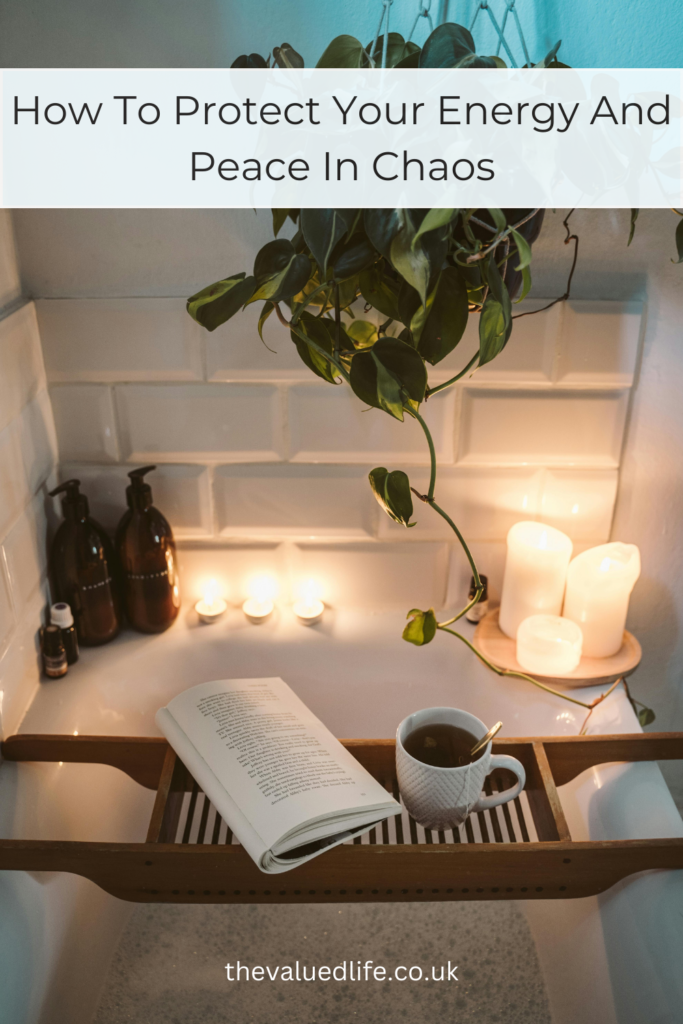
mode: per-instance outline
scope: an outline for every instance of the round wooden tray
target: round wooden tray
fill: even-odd
[[[541,676],[536,673],[526,673],[546,684],[572,688],[611,683],[634,672],[641,660],[642,650],[638,640],[630,633],[625,630],[622,647],[618,653],[608,658],[596,658],[582,657],[578,667],[571,674],[560,677]],[[500,668],[523,672],[516,658],[516,642],[501,631],[498,622],[498,608],[484,616],[477,626],[474,636],[475,646],[495,665]]]

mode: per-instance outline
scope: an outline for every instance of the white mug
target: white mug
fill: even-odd
[[[396,739],[396,763],[398,783],[403,801],[410,815],[425,828],[439,830],[454,828],[463,823],[470,813],[489,809],[514,799],[523,790],[526,778],[523,766],[516,758],[505,755],[492,755],[490,740],[481,756],[471,764],[459,767],[439,767],[426,764],[411,756],[403,745],[406,738],[417,729],[427,725],[449,724],[466,730],[479,740],[487,733],[487,727],[478,718],[464,711],[446,707],[436,707],[415,712],[402,721],[397,730]],[[491,795],[482,795],[483,782],[488,774],[496,768],[506,768],[517,776],[517,784],[504,792]]]

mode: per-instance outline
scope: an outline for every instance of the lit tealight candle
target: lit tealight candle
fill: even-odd
[[[203,596],[195,605],[195,609],[201,621],[205,623],[210,624],[218,620],[225,612],[227,608],[227,603],[218,593],[219,588],[216,580],[212,579],[205,585]]]
[[[274,601],[277,596],[278,589],[277,582],[271,576],[259,576],[251,580],[248,588],[250,596],[244,602],[242,608],[247,618],[254,624],[261,624],[271,615],[274,609]]]
[[[517,661],[525,671],[544,676],[560,677],[569,674],[577,668],[581,658],[583,638],[581,628],[574,622],[558,616],[541,614],[529,617],[522,621],[517,632],[516,651]]]
[[[569,565],[563,615],[581,626],[584,638],[584,654],[590,657],[601,658],[615,655],[621,649],[631,591],[640,574],[640,557],[638,548],[634,545],[614,542],[589,549],[576,557]]]
[[[524,521],[516,524],[508,531],[506,560],[499,616],[499,628],[511,638],[516,639],[518,627],[524,619],[539,614],[559,616],[561,611],[568,566],[573,547],[571,539],[556,528],[534,521]]]
[[[309,580],[301,589],[301,599],[296,602],[293,607],[294,612],[301,623],[305,625],[313,625],[321,620],[324,612],[324,605],[319,596],[319,591],[315,581]]]

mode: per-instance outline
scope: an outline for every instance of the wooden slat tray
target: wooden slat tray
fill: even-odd
[[[1,744],[5,760],[101,763],[119,768],[143,786],[158,791],[145,841],[136,844],[46,841],[0,840],[0,870],[63,871],[83,875],[116,897],[133,902],[228,903],[364,902],[576,898],[602,892],[632,873],[644,870],[683,868],[683,839],[667,839],[572,842],[557,789],[591,766],[613,761],[646,761],[683,758],[683,733],[652,733],[631,735],[497,739],[492,751],[516,756],[524,765],[528,782],[519,800],[472,817],[460,829],[434,833],[420,827],[405,813],[376,827],[367,836],[331,850],[286,874],[266,875],[255,866],[165,740],[153,738],[17,735]],[[343,740],[344,745],[388,790],[397,794],[393,740]],[[506,788],[506,777],[494,774],[486,786]]]

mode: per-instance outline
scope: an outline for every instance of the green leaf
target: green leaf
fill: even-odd
[[[338,36],[330,43],[317,63],[316,68],[358,68],[367,64],[367,55],[360,41],[351,35],[344,34]]]
[[[410,620],[404,629],[402,636],[403,639],[417,646],[421,646],[430,643],[436,634],[437,628],[437,623],[433,608],[431,608],[427,611],[423,611],[419,609],[412,609],[406,617]]]
[[[655,722],[656,716],[653,710],[642,705],[637,715],[639,723],[644,727]]]
[[[433,366],[444,358],[457,346],[465,331],[468,319],[468,299],[466,283],[458,268],[448,267],[443,270],[427,317],[419,337],[418,353]]]
[[[422,221],[413,239],[413,247],[421,237],[421,236],[433,230],[449,225],[459,214],[459,209],[434,208],[429,210]]]
[[[678,260],[672,262],[679,264],[683,262],[683,218],[681,218],[676,228],[675,239],[678,256]]]
[[[398,287],[393,280],[383,273],[381,265],[374,265],[361,273],[359,279],[360,290],[365,301],[385,316],[394,320],[400,320],[400,316],[398,304]]]
[[[521,269],[522,279],[522,289],[518,297],[515,301],[515,304],[520,303],[528,294],[532,286],[532,279],[529,267],[525,267]]]
[[[357,211],[352,209],[306,209],[301,211],[300,224],[304,239],[317,263],[323,280],[327,278],[328,265],[333,251],[337,245],[347,233],[354,222]]]
[[[423,305],[426,304],[430,278],[432,269],[429,258],[422,245],[414,245],[414,240],[416,229],[409,211],[400,209],[399,213],[402,224],[401,230],[392,240],[390,253],[391,263],[397,271],[417,292]]]
[[[559,40],[549,52],[542,61],[533,66],[536,68],[547,68],[555,62],[557,65],[556,56],[561,44],[562,40]]]
[[[507,69],[507,65],[503,59],[498,56],[492,56],[488,58],[493,62],[493,63],[496,68]]]
[[[488,212],[490,215],[498,232],[504,231],[507,226],[507,218],[501,209],[495,208],[487,208]]]
[[[510,297],[493,257],[488,260],[487,270],[489,293],[483,305],[479,323],[480,351],[479,365],[482,366],[494,359],[504,348],[511,334],[512,326]]]
[[[336,280],[341,281],[360,273],[375,263],[378,257],[374,247],[364,234],[356,234],[350,242],[342,243],[336,248],[332,258],[332,269]]]
[[[274,47],[273,52],[273,57],[275,64],[282,68],[304,68],[304,62],[303,57],[295,51],[291,45],[287,43],[283,43],[280,47]]]
[[[417,69],[419,66],[419,62],[421,50],[416,46],[415,50],[409,53],[400,61],[394,66],[397,68],[402,68]],[[415,45],[410,43],[407,45]]]
[[[266,244],[258,253],[254,263],[254,275],[256,279],[257,289],[248,301],[252,302],[262,299],[275,302],[289,299],[301,292],[311,275],[311,263],[307,256],[297,253],[291,242],[285,239],[276,239]]]
[[[634,236],[636,226],[636,222],[638,218],[639,214],[639,209],[632,207],[630,215],[630,229],[628,241],[626,246],[630,246]]]
[[[338,373],[335,367],[319,352],[292,330],[291,337],[303,362],[318,376],[328,382],[334,384],[338,383]],[[322,350],[332,355],[333,347],[332,337],[325,323],[305,310],[298,324],[299,330]]]
[[[427,382],[426,368],[422,359],[412,346],[396,338],[381,337],[371,349],[357,352],[352,361],[350,376],[351,387],[362,401],[373,407],[382,409],[398,419],[403,420],[403,394],[417,402],[423,401]]]
[[[402,35],[395,32],[389,32],[388,38],[386,67],[390,68],[398,65],[407,57],[414,55],[416,50],[419,54],[419,47],[411,42],[406,43]],[[377,67],[381,67],[384,42],[383,32],[378,38],[372,57]],[[366,52],[370,54],[372,46],[372,40],[366,47]]]
[[[529,266],[532,260],[532,252],[531,247],[526,239],[516,230],[512,229],[511,233],[518,251],[519,263],[514,269],[520,271]]]
[[[398,470],[389,472],[383,467],[379,467],[372,470],[369,475],[370,485],[377,501],[391,519],[407,528],[414,527],[415,523],[410,521],[413,514],[413,505],[408,476],[402,471]]]
[[[391,257],[391,245],[394,238],[398,233],[402,225],[399,209],[365,209],[363,213],[363,221],[366,233],[375,247],[388,261]]]
[[[289,213],[289,209],[272,209],[272,217],[273,233],[276,238],[286,220]]]
[[[444,23],[436,28],[431,34],[425,43],[420,56],[419,68],[454,68],[465,58],[475,56],[475,45],[471,33],[463,26],[453,23]]]
[[[347,325],[345,329],[347,334],[352,340],[356,349],[360,350],[372,347],[378,339],[377,327],[368,321],[362,320],[354,320],[352,323]]]
[[[261,341],[265,344],[265,341],[263,335],[263,327],[268,318],[274,310],[274,304],[269,301],[264,304],[258,322],[258,330]]]
[[[411,285],[402,279],[399,291],[398,301],[399,313],[399,321],[405,325],[410,325],[421,305],[420,296]]]
[[[235,60],[231,66],[231,68],[245,69],[267,68],[267,63],[265,59],[258,54],[253,53],[249,55],[241,55]]]
[[[211,285],[190,297],[187,302],[187,310],[191,317],[211,332],[235,315],[251,298],[257,283],[253,276],[246,277],[244,272]]]

